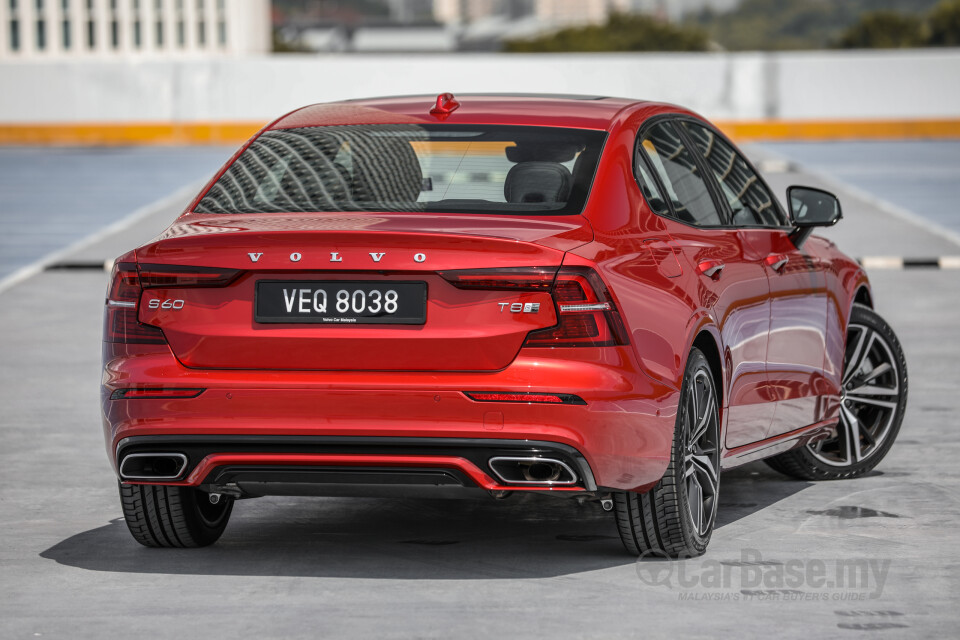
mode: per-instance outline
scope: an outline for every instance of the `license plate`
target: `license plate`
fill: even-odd
[[[371,324],[425,324],[427,288],[425,282],[305,281],[259,281],[256,288],[255,309],[255,321],[259,323]]]

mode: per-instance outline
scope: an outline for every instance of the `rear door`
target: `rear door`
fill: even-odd
[[[674,245],[689,267],[696,286],[688,288],[700,306],[711,311],[716,319],[726,351],[729,381],[729,392],[725,403],[727,416],[726,443],[729,448],[763,439],[769,428],[774,409],[769,392],[765,369],[770,313],[769,286],[762,259],[727,222],[724,211],[713,198],[696,157],[676,122],[661,120],[643,130],[640,142],[644,156],[662,184],[671,214],[665,223]]]
[[[776,404],[776,411],[767,436],[777,435],[814,423],[820,419],[818,398],[824,391],[823,371],[827,317],[827,300],[825,279],[819,259],[805,251],[797,249],[789,237],[792,227],[770,190],[745,159],[717,133],[698,123],[684,121],[683,125],[710,168],[730,213],[732,226],[736,227],[745,247],[761,261],[770,284],[770,331],[766,355],[767,378]]]

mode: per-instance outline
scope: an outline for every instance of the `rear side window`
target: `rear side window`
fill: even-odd
[[[661,179],[677,219],[691,224],[711,226],[723,224],[693,155],[671,122],[661,122],[650,127],[644,134],[640,141],[640,147]]]
[[[638,148],[635,163],[635,177],[646,201],[649,207],[655,212],[662,215],[669,215],[669,208],[664,199],[656,183],[648,172],[642,157],[642,153]]]
[[[303,128],[265,132],[232,164],[197,205],[196,212],[229,214],[246,213],[350,211],[388,211],[541,214],[579,214],[585,205],[606,134],[600,131],[560,128],[463,125],[354,125]]]
[[[787,226],[787,222],[767,187],[742,156],[717,134],[705,127],[695,123],[685,122],[683,124],[713,172],[730,207],[733,224],[737,226]]]

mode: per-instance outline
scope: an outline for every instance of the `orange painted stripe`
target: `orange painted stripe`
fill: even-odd
[[[91,123],[49,124],[0,124],[0,145],[71,145],[94,146],[146,145],[186,145],[239,144],[247,140],[265,124],[261,122],[210,122],[206,123]]]
[[[262,127],[263,122],[244,122],[136,123],[110,123],[0,124],[0,145],[72,145],[95,146],[145,145],[198,145],[221,144],[236,145],[245,141]],[[737,141],[795,140],[895,139],[960,138],[960,118],[946,119],[850,120],[724,120],[715,122],[724,132]]]
[[[887,120],[800,120],[794,121],[772,120],[750,121],[716,121],[717,126],[733,139],[742,142],[757,140],[831,140],[960,138],[960,118],[952,119],[921,120],[917,119]]]

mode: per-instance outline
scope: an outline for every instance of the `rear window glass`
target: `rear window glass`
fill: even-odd
[[[386,211],[543,214],[577,214],[583,210],[606,134],[599,131],[561,128],[460,125],[351,125],[302,128],[265,132],[228,168],[195,208],[196,212],[224,214],[273,212]]]

